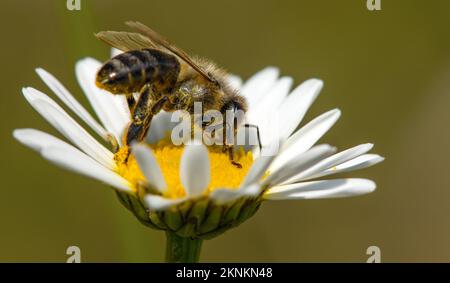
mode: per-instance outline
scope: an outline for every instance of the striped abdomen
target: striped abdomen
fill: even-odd
[[[144,49],[125,52],[114,57],[105,63],[97,73],[96,85],[114,94],[129,94],[140,91],[145,84],[150,83],[158,89],[164,91],[173,87],[177,80],[180,69],[180,65],[175,56],[155,49]]]

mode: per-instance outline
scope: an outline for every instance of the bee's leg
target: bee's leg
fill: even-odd
[[[229,160],[231,161],[232,165],[236,166],[238,168],[242,168],[242,166],[239,162],[235,161],[235,157],[234,146],[231,144],[227,143],[227,134],[224,134],[223,140],[223,144],[222,151],[224,154],[227,150],[228,152]],[[224,127],[226,130],[227,125],[225,125]]]
[[[128,107],[130,111],[130,113],[133,113],[133,109],[136,104],[136,101],[133,95],[134,94],[130,94],[126,96]]]
[[[225,150],[228,150],[229,160],[230,158],[231,163],[235,166],[240,169],[241,167],[242,169],[242,165],[239,162],[235,161],[234,156],[235,158],[234,151],[234,147],[232,146],[227,146],[225,147],[224,145]]]
[[[111,144],[113,152],[116,153],[119,149],[119,144],[117,140],[114,135],[110,134],[108,134],[107,137],[107,141]]]
[[[134,141],[142,141],[145,137],[149,129],[151,121],[154,115],[158,113],[162,108],[164,104],[167,100],[167,97],[158,92],[154,91],[148,83],[142,89],[138,100],[136,104],[133,109],[132,116],[132,120],[127,129],[124,136],[124,140],[125,144],[130,145]]]
[[[257,133],[258,144],[260,152],[262,150],[262,146],[261,141],[259,127],[257,125],[251,124],[244,124],[244,127],[249,128],[255,128]]]

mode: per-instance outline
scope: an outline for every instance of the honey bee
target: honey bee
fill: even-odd
[[[96,81],[97,86],[108,91],[113,94],[126,96],[131,115],[131,121],[126,129],[123,137],[124,143],[128,145],[135,141],[142,141],[148,132],[153,116],[162,110],[167,111],[184,110],[193,115],[195,102],[201,102],[203,111],[218,110],[224,115],[229,111],[234,114],[238,111],[247,111],[247,103],[244,97],[228,85],[227,80],[228,74],[210,61],[190,57],[181,49],[173,45],[152,29],[139,22],[125,22],[129,26],[138,32],[103,31],[96,34],[97,38],[124,52],[107,61],[100,69],[97,74]],[[228,151],[230,161],[240,169],[240,164],[234,160],[234,146],[224,141],[223,146],[224,152]],[[234,137],[241,121],[234,120]],[[246,127],[256,127],[259,141],[259,131],[256,126],[245,124]],[[138,93],[137,99],[133,94]]]

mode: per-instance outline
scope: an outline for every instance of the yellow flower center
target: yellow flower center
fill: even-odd
[[[228,154],[222,152],[222,147],[217,146],[213,147],[208,147],[208,152],[211,168],[211,181],[207,189],[207,194],[218,188],[222,188],[237,189],[243,180],[253,162],[253,157],[251,152],[246,153],[242,150],[235,153],[235,160],[242,165],[242,168],[238,168],[230,162]],[[185,190],[180,180],[180,162],[184,146],[175,146],[165,139],[156,145],[148,145],[152,150],[161,169],[165,179],[168,189],[164,196],[170,198],[179,198],[185,196]],[[118,167],[118,173],[136,187],[139,182],[145,182],[145,178],[142,173],[133,155],[128,156],[129,148],[125,146],[119,149],[114,158]]]

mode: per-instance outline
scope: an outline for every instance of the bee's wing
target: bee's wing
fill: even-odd
[[[200,74],[208,80],[212,82],[216,82],[216,80],[207,72],[201,67],[192,60],[188,54],[181,49],[170,43],[163,37],[155,31],[140,22],[135,22],[129,21],[125,23],[130,27],[135,29],[141,34],[148,38],[146,40],[150,40],[152,44],[158,47],[166,50],[174,54],[189,65]]]
[[[102,31],[94,35],[99,39],[116,48],[124,52],[132,50],[137,50],[147,48],[153,48],[160,49],[148,38],[138,33],[123,32],[111,31]]]

